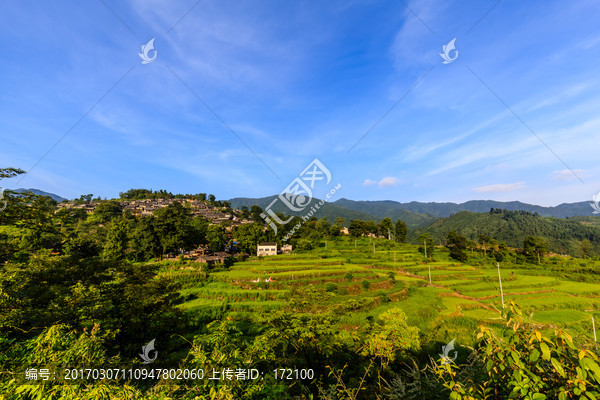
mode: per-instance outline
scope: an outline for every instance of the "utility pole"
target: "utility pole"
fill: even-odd
[[[427,251],[426,244],[426,240],[424,240],[424,253],[426,259],[427,257]]]
[[[431,268],[429,265],[429,281],[430,285],[432,284],[431,279]]]
[[[373,249],[374,255],[376,253],[375,248],[375,243],[373,243]]]
[[[505,307],[503,296],[503,292],[501,279],[500,268],[499,262],[497,262],[498,273],[499,279],[500,290],[501,294],[502,306],[504,309]]]
[[[594,342],[597,343],[596,331],[595,324],[594,316],[592,316],[593,333],[594,338]]]

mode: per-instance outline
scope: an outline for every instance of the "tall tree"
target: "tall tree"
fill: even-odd
[[[465,252],[466,248],[467,250],[468,243],[467,239],[463,236],[459,234],[455,231],[450,231],[447,236],[447,242],[446,246],[450,251],[450,257],[458,261],[465,262],[468,258]]]
[[[255,222],[263,222],[263,220],[261,216],[261,213],[263,213],[263,209],[260,206],[256,205],[252,205],[250,209],[251,217],[252,215],[252,220]]]
[[[394,227],[393,222],[390,217],[385,217],[387,218],[384,218],[379,222],[377,226],[378,234],[379,236],[383,236],[391,240],[394,233]]]
[[[126,220],[120,219],[122,220],[115,221],[108,230],[102,256],[106,260],[123,260],[127,257],[129,238],[129,225]]]
[[[334,221],[334,225],[336,225],[340,227],[345,226],[346,222],[345,218],[341,217],[336,217]]]
[[[548,246],[546,241],[542,238],[535,237],[529,236],[524,240],[524,244],[523,251],[529,260],[532,261],[537,257],[537,263],[539,264],[541,263],[541,259],[548,250]]]
[[[152,258],[159,258],[162,253],[162,248],[160,238],[155,229],[155,222],[153,217],[141,217],[138,221],[135,229],[132,234],[132,239],[131,241],[136,261],[146,261]]]
[[[192,222],[191,212],[189,208],[183,206],[178,202],[174,202],[173,204],[155,211],[155,229],[159,236],[161,241],[162,250],[163,254],[170,253],[168,254],[176,253],[179,249],[190,250],[196,245],[195,241],[196,237]]]
[[[419,236],[418,241],[420,245],[418,249],[418,251],[424,254],[425,258],[429,258],[434,256],[433,255],[435,250],[433,238],[431,237],[429,233],[424,233]]]
[[[408,232],[408,228],[405,222],[399,219],[396,223],[395,228],[396,241],[403,243],[407,242],[406,241],[407,236]]]

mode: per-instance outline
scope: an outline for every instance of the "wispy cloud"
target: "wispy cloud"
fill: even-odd
[[[516,182],[518,183],[502,184],[497,184],[479,187],[472,189],[475,191],[481,193],[491,193],[506,192],[513,191],[521,189],[525,187],[525,182]]]
[[[372,186],[377,185],[381,187],[392,187],[397,185],[401,183],[402,182],[399,178],[388,176],[389,177],[385,177],[381,178],[378,182],[377,180],[365,179],[363,183],[364,186]]]
[[[566,169],[562,169],[564,170],[554,171],[553,174],[553,179],[556,180],[562,181],[577,180],[577,177],[582,178],[589,176],[586,172],[585,170],[579,169],[572,170]]]
[[[394,177],[383,177],[379,182],[379,186],[382,187],[390,187],[398,185],[401,181],[398,178]]]

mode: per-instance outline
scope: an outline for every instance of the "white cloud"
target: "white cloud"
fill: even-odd
[[[524,182],[516,182],[518,183],[502,184],[497,184],[479,187],[472,189],[480,193],[504,192],[512,191],[520,189],[526,186]]]
[[[584,170],[580,169],[571,170],[569,169],[564,169],[562,170],[554,171],[553,174],[554,174],[553,179],[556,180],[565,181],[570,180],[577,179],[577,177],[582,178],[588,175],[586,173]]]
[[[400,183],[400,180],[398,178],[394,177],[383,177],[379,182],[379,186],[382,187],[390,187],[395,186]]]
[[[401,183],[401,180],[395,177],[384,177],[378,181],[377,180],[365,179],[363,183],[364,186],[371,186],[378,185],[381,187],[390,187],[395,186],[400,183]]]

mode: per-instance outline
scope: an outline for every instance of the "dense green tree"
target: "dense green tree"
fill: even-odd
[[[325,236],[329,235],[329,230],[331,226],[331,222],[330,224],[326,217],[324,217],[322,218],[316,222],[315,227],[315,228],[318,232],[321,238]]]
[[[0,334],[4,338],[21,338],[34,336],[43,328],[59,323],[67,324],[74,329],[91,329],[96,323],[107,333],[111,333],[110,345],[112,354],[123,352],[130,354],[139,349],[140,335],[159,338],[167,343],[167,339],[174,329],[181,329],[181,313],[176,307],[181,301],[175,285],[156,275],[158,269],[153,266],[135,266],[119,261],[103,261],[96,257],[81,259],[53,256],[45,252],[37,252],[23,267],[14,267],[9,275],[2,275],[0,282]]]
[[[241,207],[240,210],[242,214],[241,217],[244,219],[248,219],[251,215],[251,214],[247,206],[245,206],[245,205]]]
[[[466,238],[455,231],[450,231],[447,236],[447,242],[446,246],[450,251],[450,257],[458,261],[466,262],[468,258],[465,252],[468,246],[468,242]]]
[[[352,220],[350,221],[349,230],[349,234],[354,237],[358,237],[362,236],[364,232],[363,225],[363,221],[359,220]]]
[[[592,256],[593,251],[593,247],[589,239],[585,239],[581,241],[579,251],[580,251],[580,255],[584,258],[588,257],[588,258]]]
[[[395,240],[401,243],[405,243],[408,233],[408,229],[407,224],[403,221],[399,219],[397,220],[395,227]]]
[[[418,251],[423,254],[427,258],[433,257],[433,256],[435,249],[433,238],[428,234],[430,233],[424,233],[419,236],[418,241],[419,245]]]
[[[382,236],[387,238],[391,240],[394,234],[394,227],[393,222],[390,217],[385,217],[387,218],[384,218],[378,223],[377,228],[377,232],[378,236]]]
[[[155,228],[155,222],[153,217],[141,217],[137,222],[136,226],[132,234],[131,242],[131,246],[133,250],[133,255],[137,261],[146,261],[152,258],[158,258],[161,256],[162,252],[161,240]]]
[[[252,220],[255,222],[263,223],[264,221],[261,216],[262,212],[263,214],[263,210],[260,206],[256,205],[252,205],[250,209],[251,217],[252,215]]]
[[[82,259],[94,257],[99,256],[102,250],[101,245],[90,237],[86,235],[81,234],[75,236],[66,242],[63,247],[63,253],[70,256],[74,257],[78,259]]]
[[[340,227],[345,226],[346,222],[345,218],[341,217],[336,217],[334,221],[334,225],[336,225]]]
[[[340,226],[336,225],[332,225],[329,229],[328,235],[334,237],[338,236],[341,234],[341,230]]]
[[[160,238],[163,254],[170,254],[177,253],[179,249],[190,250],[194,248],[197,244],[198,236],[192,224],[192,218],[190,209],[182,205],[178,202],[174,202],[173,204],[155,211],[154,213],[155,219],[154,229]]]
[[[533,261],[537,259],[537,264],[541,263],[541,259],[548,250],[548,245],[545,239],[536,237],[528,236],[525,240],[523,246],[523,251],[526,256],[528,260]]]
[[[226,233],[223,227],[216,225],[209,225],[207,235],[208,246],[210,250],[214,252],[223,251],[228,242],[228,238]]]
[[[96,206],[95,210],[94,208],[93,218],[100,223],[106,223],[121,216],[123,212],[123,208],[119,202],[114,200],[102,202]]]
[[[257,248],[258,243],[264,241],[265,239],[264,229],[262,225],[258,223],[253,223],[251,224],[245,224],[238,226],[235,230],[235,237],[238,242],[238,247],[244,252],[251,254],[256,254]]]
[[[127,221],[123,219],[115,221],[108,230],[102,253],[103,260],[123,260],[127,257],[129,248],[129,237],[130,227]]]

